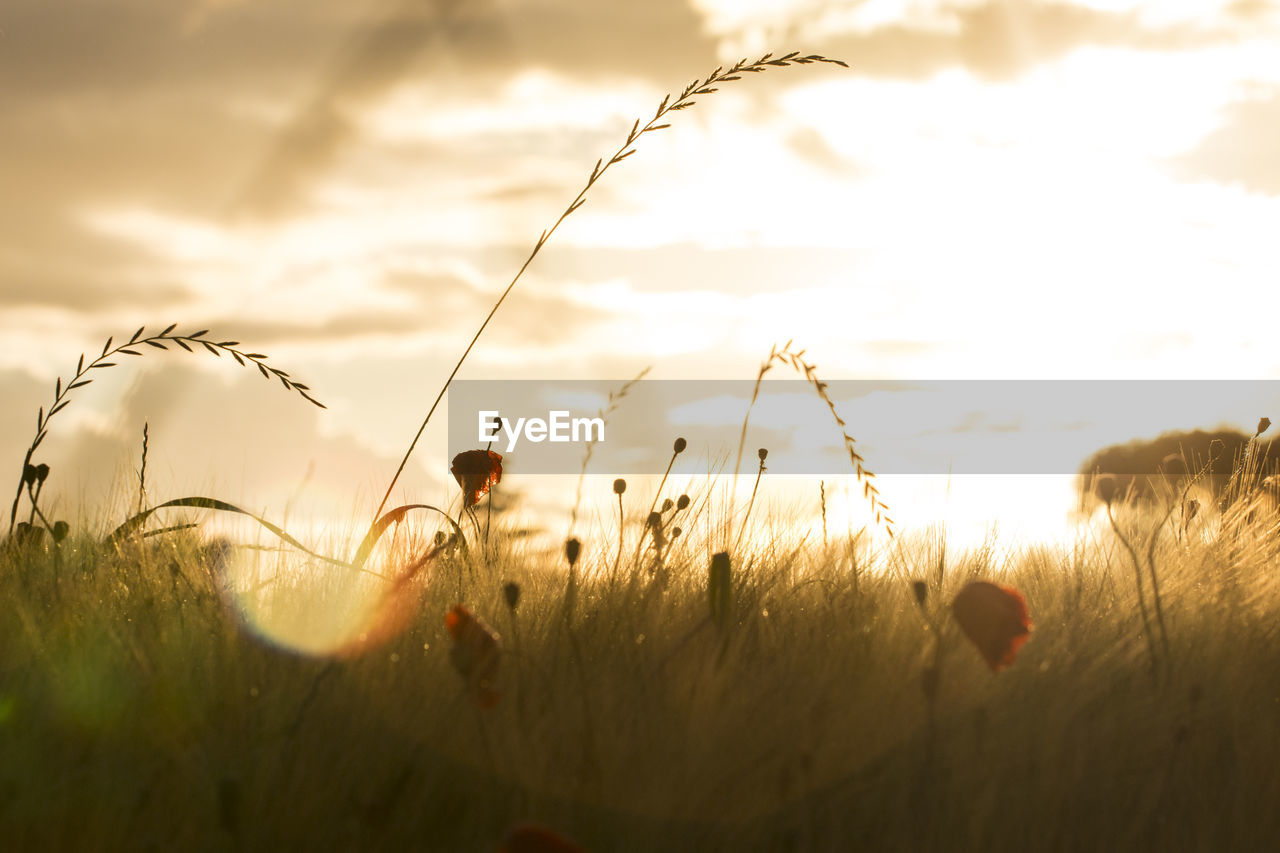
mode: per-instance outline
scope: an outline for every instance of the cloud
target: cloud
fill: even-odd
[[[190,296],[190,291],[178,282],[148,275],[129,275],[127,266],[124,270],[101,267],[79,260],[35,262],[0,255],[0,306],[7,308],[54,308],[84,314],[92,314],[106,309],[146,303],[151,308],[179,303]]]
[[[586,77],[607,73],[658,75],[667,60],[682,64],[686,54],[712,55],[710,42],[697,36],[696,19],[678,0],[623,6],[549,0],[500,9],[489,3],[436,0],[425,5],[419,0],[404,0],[356,36],[315,94],[280,132],[280,138],[234,205],[238,211],[269,215],[288,211],[310,184],[360,132],[352,110],[389,94],[395,86],[423,73],[427,64],[438,74],[452,65],[451,84],[471,93],[516,67],[547,67]]]
[[[1280,10],[1274,0],[1235,0],[1227,6],[1228,13],[1242,20],[1250,22],[1271,19],[1275,17]]]
[[[283,343],[305,343],[334,344],[367,337],[383,337],[403,335],[421,330],[424,323],[423,317],[414,312],[391,310],[376,311],[368,310],[352,313],[344,313],[319,320],[239,317],[226,317],[211,321],[206,325],[233,333],[238,340],[253,341],[252,347],[274,346]]]
[[[833,35],[823,49],[830,55],[846,58],[857,73],[891,78],[924,79],[946,68],[962,67],[983,78],[993,80],[1010,80],[1036,65],[1051,62],[1085,46],[1123,47],[1150,50],[1178,50],[1230,39],[1229,29],[1180,23],[1161,26],[1146,26],[1136,13],[1109,12],[1065,3],[994,1],[978,5],[944,7],[954,25],[943,28],[915,23],[892,23],[862,32]]]
[[[350,102],[364,102],[382,95],[406,77],[416,59],[433,43],[448,44],[462,25],[464,4],[461,0],[402,0],[390,11],[356,35],[314,94],[281,131],[273,149],[268,153],[232,207],[235,212],[274,214],[291,209],[314,176],[329,166],[340,150],[359,135],[358,128],[345,111]]]
[[[174,99],[125,91],[110,102],[79,95],[51,97],[49,101],[12,101],[0,96],[0,138],[4,138],[5,156],[0,158],[0,182],[7,190],[0,207],[0,303],[54,306],[79,311],[126,304],[131,298],[152,305],[178,299],[187,282],[170,269],[157,269],[156,260],[165,247],[122,241],[89,228],[83,212],[102,205],[153,207],[197,217],[211,216],[224,205],[228,186],[236,182],[243,168],[237,164],[260,146],[265,130],[258,122],[225,115],[217,103],[197,97]]]
[[[428,79],[447,95],[485,99],[518,68],[545,68],[586,79],[613,76],[683,81],[691,67],[714,64],[714,42],[699,32],[696,16],[679,0],[630,6],[574,0],[544,0],[512,6],[476,0],[398,0],[373,14],[342,2],[211,3],[206,0],[125,0],[107,5],[89,0],[67,0],[54,6],[37,0],[12,0],[5,4],[0,62],[0,135],[6,139],[6,162],[22,164],[25,175],[5,175],[65,200],[99,197],[105,188],[189,205],[196,201],[258,216],[288,214],[306,205],[315,184],[362,135],[361,110],[405,83]]]
[[[787,144],[790,150],[818,169],[846,178],[857,177],[860,171],[854,162],[839,152],[817,131],[810,126],[794,130],[787,138]]]
[[[549,281],[627,279],[635,289],[653,293],[689,291],[691,282],[733,282],[732,291],[739,295],[776,292],[791,282],[848,278],[865,253],[857,249],[824,246],[707,248],[690,242],[640,248],[562,246],[542,252],[530,274]],[[520,247],[503,248],[495,247],[466,254],[481,270],[495,274],[511,269],[511,260],[521,253]]]
[[[1269,87],[1255,92],[1252,96],[1229,104],[1223,112],[1221,124],[1191,152],[1171,162],[1172,170],[1179,176],[1241,186],[1251,191],[1274,196],[1280,195],[1280,160],[1276,153],[1280,148],[1280,87]]]
[[[48,387],[26,371],[8,369],[0,371],[0,416],[0,447],[4,448],[5,460],[17,456],[16,462],[21,460],[20,448],[25,448],[35,435],[36,408],[47,403],[52,394],[52,384]],[[4,490],[0,489],[0,498]]]
[[[335,345],[358,340],[414,339],[443,332],[461,339],[464,333],[468,338],[484,318],[505,285],[496,279],[490,287],[478,287],[458,276],[393,269],[382,276],[380,285],[361,295],[365,299],[373,299],[380,293],[403,297],[401,304],[348,310],[328,311],[320,315],[250,316],[224,316],[199,321],[223,337],[231,335],[257,349],[287,344]],[[611,316],[607,310],[579,302],[526,282],[509,296],[495,322],[495,331],[502,336],[502,343],[509,347],[535,347],[570,340],[578,332]]]
[[[921,357],[942,348],[939,344],[927,341],[913,340],[894,340],[872,339],[862,343],[861,347],[868,351],[872,356],[888,360],[893,359],[904,359]]]
[[[344,4],[286,0],[269,4],[248,3],[228,8],[206,20],[206,26],[192,28],[191,22],[203,3],[198,0],[116,0],[109,4],[88,0],[61,0],[55,5],[36,0],[7,0],[4,10],[5,49],[0,54],[0,80],[7,82],[3,97],[33,101],[80,96],[109,96],[125,93],[183,90],[194,93],[250,88],[255,81],[269,91],[277,91],[301,69],[323,58],[356,20]]]
[[[540,200],[548,200],[557,201],[566,196],[566,189],[564,185],[548,182],[526,181],[513,181],[484,194],[480,198],[486,201],[501,202]]]

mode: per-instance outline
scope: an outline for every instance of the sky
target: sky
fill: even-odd
[[[146,423],[150,499],[209,493],[278,517],[360,518],[372,510],[446,376],[497,296],[591,172],[666,95],[734,60],[799,50],[847,62],[769,70],[702,97],[600,181],[537,257],[458,375],[471,379],[631,379],[752,379],[771,346],[793,339],[828,379],[1275,379],[1280,372],[1272,329],[1280,267],[1280,2],[752,0],[656,0],[644,4],[570,0],[114,0],[6,0],[0,11],[0,441],[16,476],[39,409],[74,370],[77,356],[147,324],[240,341],[312,388],[324,411],[222,357],[158,351],[98,374],[56,418],[36,460],[52,465],[49,495],[58,511],[105,525],[129,502]],[[396,500],[455,500],[439,416],[397,486]],[[1192,406],[1185,414],[1112,425],[1115,440],[1230,419]],[[515,481],[514,489],[535,497],[543,484]]]

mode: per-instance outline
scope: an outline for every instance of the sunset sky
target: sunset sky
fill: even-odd
[[[39,457],[55,469],[50,487],[63,509],[102,506],[133,475],[144,421],[150,423],[153,500],[206,492],[265,511],[347,515],[371,510],[455,359],[536,240],[580,189],[596,159],[613,153],[636,117],[648,118],[664,94],[739,58],[800,50],[849,63],[772,70],[728,85],[640,142],[636,155],[609,172],[543,251],[464,367],[463,378],[628,379],[650,365],[652,378],[751,379],[771,345],[794,338],[829,379],[1280,378],[1273,319],[1280,304],[1280,2],[1176,2],[654,0],[650,2],[427,0],[5,0],[0,12],[0,444],[13,477],[55,380],[108,338],[170,323],[241,341],[309,385],[329,409],[317,409],[222,358],[158,352],[101,374],[57,419]],[[448,499],[442,416],[396,491],[404,499]],[[1262,415],[1190,410],[1177,422],[1110,425],[1109,440]]]

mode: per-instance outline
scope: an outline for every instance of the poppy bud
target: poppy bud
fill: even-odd
[[[1262,417],[1259,421],[1255,435],[1260,435],[1268,429],[1271,423],[1268,417]]]
[[[52,535],[55,543],[60,543],[65,539],[69,533],[69,525],[66,521],[60,520],[53,524]]]
[[[761,462],[765,461],[768,454],[767,448],[760,448],[758,451],[758,457]]]
[[[679,437],[674,441],[673,449],[674,453],[678,455],[686,450],[687,444],[685,438]]]
[[[687,508],[690,503],[690,497],[686,494],[681,494],[677,500],[676,505],[677,510],[681,511]]]
[[[504,595],[507,605],[510,610],[514,611],[518,604],[521,594],[521,588],[518,583],[512,581],[505,584],[503,588]]]
[[[709,581],[708,588],[711,616],[717,627],[723,629],[730,612],[732,591],[731,584],[731,562],[729,552],[719,552],[713,555],[709,571]]]
[[[580,541],[576,538],[568,538],[565,543],[565,555],[570,568],[574,567],[579,558],[581,545]]]
[[[674,505],[673,500],[665,498],[661,508],[661,512],[665,513],[671,509]]]
[[[41,463],[35,467],[35,476],[38,483],[42,485],[48,477],[50,470],[48,464]]]
[[[36,468],[32,465],[28,464],[24,466],[23,479],[23,484],[29,487],[34,485],[36,481]]]
[[[679,537],[682,533],[682,527],[677,526],[672,529],[672,538],[674,539]]]
[[[44,531],[42,528],[36,527],[27,522],[19,522],[16,526],[13,536],[14,541],[22,546],[37,545],[42,542]]]
[[[1099,498],[1105,503],[1109,505],[1115,500],[1117,489],[1117,483],[1115,477],[1109,474],[1104,474],[1097,478],[1095,486],[1095,490]]]
[[[613,482],[613,489],[614,493],[621,495],[625,493],[627,485],[625,479],[619,478]]]

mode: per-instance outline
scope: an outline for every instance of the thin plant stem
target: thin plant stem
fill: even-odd
[[[1148,551],[1148,566],[1152,589],[1152,594],[1156,616],[1157,625],[1159,629],[1164,662],[1166,667],[1169,665],[1170,653],[1168,636],[1166,628],[1158,579],[1154,558],[1154,551],[1158,530],[1152,537]]]
[[[489,540],[492,512],[493,494],[495,486],[491,483],[487,496],[486,521],[483,540],[484,544],[485,557],[488,559]],[[486,448],[487,451],[492,449],[492,442],[490,442]]]
[[[34,524],[35,516],[38,511],[38,502],[43,486],[43,482],[38,482],[34,490],[28,485],[28,495],[31,505],[31,510],[28,520],[29,525]]]
[[[143,439],[142,445],[141,460],[139,472],[139,487],[137,512],[141,513],[145,507],[146,481],[146,474],[149,444],[149,423],[144,422]]]
[[[674,451],[662,479],[654,495],[649,508],[645,515],[646,520],[651,516],[675,462],[676,459],[679,455],[679,451]],[[633,564],[639,560],[640,554],[644,541],[643,534],[638,540],[633,560]]]
[[[825,494],[825,481],[820,481],[820,504],[823,535],[823,541],[824,557],[828,546],[827,513],[827,506]]]
[[[1154,639],[1151,629],[1150,617],[1145,598],[1142,579],[1141,565],[1138,557],[1128,538],[1123,533],[1113,515],[1110,500],[1106,504],[1107,516],[1113,529],[1131,557],[1135,572],[1135,579],[1139,608],[1143,623],[1143,631],[1147,641],[1153,677],[1157,671],[1158,657]]]
[[[749,520],[757,493],[761,478],[765,470],[765,460],[760,458],[757,474],[747,509],[740,526],[737,539],[735,540],[734,553],[738,553],[738,548],[740,544]]]
[[[616,579],[620,566],[620,562],[623,550],[625,529],[624,525],[623,498],[621,493],[618,494],[619,516],[619,534],[618,551],[615,563],[613,575]]]
[[[842,61],[815,55],[801,56],[797,51],[777,58],[768,53],[753,63],[743,59],[729,68],[718,67],[704,79],[692,81],[673,101],[670,95],[664,96],[653,117],[642,126],[638,118],[625,141],[607,162],[601,157],[584,186],[549,229],[544,231],[515,275],[491,308],[447,378],[400,462],[374,515],[380,517],[394,488],[439,404],[483,332],[530,265],[550,238],[570,215],[584,204],[589,190],[613,165],[634,154],[633,146],[644,134],[668,128],[671,124],[660,121],[669,113],[689,108],[695,104],[694,96],[715,93],[717,85],[741,79],[741,73],[759,73],[774,67],[787,67],[793,64],[829,63],[847,68],[847,64]]]
[[[751,411],[758,399],[763,380],[775,363],[785,364],[801,374],[826,406],[840,432],[845,450],[854,469],[857,479],[863,486],[863,496],[868,503],[877,524],[881,525],[891,540],[895,537],[894,519],[888,515],[888,508],[873,481],[875,474],[868,469],[864,459],[856,448],[856,441],[849,432],[847,423],[837,410],[828,390],[828,383],[819,379],[816,364],[804,361],[805,350],[793,351],[791,347],[793,342],[789,340],[779,349],[775,344],[759,369],[741,429],[739,443],[734,463],[730,499],[736,501],[737,485]],[[726,534],[726,541],[732,537],[732,516]]]

